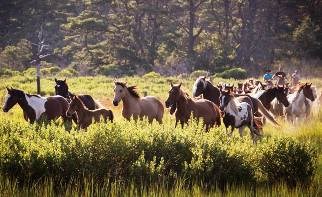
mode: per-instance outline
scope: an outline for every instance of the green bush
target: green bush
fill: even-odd
[[[78,76],[78,72],[74,69],[72,68],[67,68],[62,70],[56,75],[59,77],[74,77]]]
[[[107,65],[99,67],[98,72],[97,70],[98,74],[100,74],[106,76],[116,76],[129,75],[133,75],[137,72],[134,71],[136,71],[134,66],[126,65],[122,65],[109,64],[111,65]]]
[[[263,174],[267,176],[269,182],[273,183],[281,181],[281,182],[285,182],[290,186],[295,186],[299,183],[304,184],[310,183],[313,177],[315,171],[317,159],[317,153],[315,149],[314,149],[306,143],[301,143],[293,139],[287,138],[278,138],[269,141],[261,146],[259,161],[259,168],[262,170]]]
[[[4,68],[0,68],[0,76],[3,77],[9,77],[14,76],[19,74],[19,72],[18,71],[14,71],[10,69]]]
[[[217,77],[221,77],[227,79],[231,78],[238,79],[246,79],[247,77],[247,71],[245,69],[241,68],[231,68],[233,69],[226,70],[221,73],[216,74]]]
[[[162,76],[160,74],[153,71],[148,73],[147,72],[144,76],[143,74],[143,78],[151,78],[149,79],[155,78],[159,78]]]
[[[201,76],[208,76],[210,73],[208,71],[202,70],[197,70],[193,72],[190,74],[191,79],[192,78],[197,78]]]
[[[113,180],[135,181],[137,183],[158,183],[165,180],[169,184],[179,178],[183,178],[189,183],[201,183],[207,186],[216,185],[223,187],[227,184],[242,184],[253,183],[259,180],[258,174],[264,174],[267,178],[263,180],[272,183],[283,181],[290,183],[308,183],[313,177],[316,164],[316,155],[310,146],[288,138],[267,139],[255,146],[248,138],[241,139],[237,137],[230,138],[220,129],[213,129],[208,133],[204,133],[201,126],[194,122],[183,129],[179,128],[173,129],[174,122],[169,120],[163,126],[156,123],[147,126],[147,121],[130,122],[122,121],[106,124],[102,123],[93,125],[85,132],[72,131],[66,132],[63,126],[54,123],[46,126],[36,125],[30,125],[22,120],[14,120],[0,116],[0,173],[5,176],[17,178],[21,182],[53,177],[58,180],[67,181],[77,178],[91,177],[98,182],[106,179]]]
[[[59,71],[60,73],[61,68],[60,68],[56,66],[51,66],[53,67],[42,68],[41,70],[41,74],[45,76],[53,76],[57,74]]]

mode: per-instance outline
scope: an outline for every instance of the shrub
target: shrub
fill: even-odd
[[[247,73],[245,69],[239,68],[234,68],[227,70],[221,73],[216,74],[217,77],[221,77],[227,79],[231,78],[238,79],[246,79],[247,77]]]
[[[197,70],[193,72],[190,74],[191,79],[192,78],[197,78],[201,76],[208,76],[210,73],[208,71],[202,70]]]
[[[112,76],[117,77],[115,76],[129,75],[133,75],[137,72],[134,71],[136,71],[134,66],[126,65],[120,65],[110,64],[108,65],[107,65],[99,67],[98,72],[97,70],[98,74],[99,74],[107,76]]]
[[[20,74],[19,73],[18,71],[14,71],[10,69],[4,68],[0,68],[0,76],[3,77],[10,77],[16,75]]]
[[[159,78],[162,76],[160,74],[153,71],[148,73],[142,76],[145,78],[150,78],[151,79],[155,78]]]
[[[71,68],[67,68],[62,70],[56,75],[59,77],[73,77],[78,76],[78,73],[75,69]]]
[[[261,146],[261,152],[259,160],[259,168],[262,170],[263,174],[267,176],[269,182],[280,182],[278,181],[286,182],[290,186],[296,186],[297,183],[303,184],[307,184],[312,180],[316,166],[317,156],[315,149],[314,149],[306,143],[300,143],[293,139],[287,138],[278,138],[269,141]]]
[[[57,74],[57,73],[62,69],[56,66],[53,66],[51,67],[41,69],[41,74],[45,76],[53,76]]]

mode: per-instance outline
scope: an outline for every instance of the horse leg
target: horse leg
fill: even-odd
[[[243,137],[243,131],[245,127],[246,126],[241,126],[239,129],[240,138],[241,137]]]

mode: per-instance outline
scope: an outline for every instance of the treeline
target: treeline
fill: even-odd
[[[30,43],[37,42],[37,32],[42,26],[45,31],[46,42],[50,45],[53,55],[46,60],[60,66],[70,66],[85,73],[91,73],[99,70],[103,72],[117,72],[122,68],[127,72],[142,72],[153,70],[165,73],[188,72],[199,69],[213,71],[225,66],[237,66],[245,68],[250,71],[257,71],[259,66],[267,66],[280,59],[291,57],[303,57],[322,58],[322,0],[316,0],[160,0],[39,0],[13,0],[0,2],[0,67],[8,67],[21,70],[28,66],[36,47]]]

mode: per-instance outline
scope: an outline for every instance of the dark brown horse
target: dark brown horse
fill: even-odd
[[[70,117],[76,112],[78,119],[78,125],[81,129],[85,129],[90,125],[93,123],[93,118],[95,122],[99,122],[102,118],[105,122],[108,120],[112,122],[114,117],[112,111],[107,109],[103,108],[92,110],[87,109],[81,100],[78,96],[73,96],[69,107],[66,114]]]
[[[76,96],[70,92],[69,93],[69,88],[67,83],[66,80],[67,79],[61,80],[57,80],[55,77],[55,83],[56,83],[55,87],[55,91],[56,95],[58,95],[62,96],[68,100],[70,101],[72,97],[72,96]],[[92,110],[100,108],[100,105],[97,103],[95,101],[92,97],[93,96],[88,95],[84,95],[80,94],[82,95],[78,95],[79,99],[81,99],[81,100],[88,109]]]
[[[54,120],[60,117],[62,117],[64,121],[69,120],[66,116],[66,112],[68,108],[69,104],[66,99],[61,96],[57,96],[43,97],[36,95],[25,94],[22,90],[7,88],[8,93],[3,107],[3,112],[8,112],[14,105],[18,103],[18,105],[22,108],[24,115],[25,120],[31,122],[29,123],[34,123],[35,121],[42,120]]]
[[[197,78],[193,86],[193,91],[192,89],[193,95],[193,97],[198,97],[203,94],[203,98],[208,100],[211,101],[218,106],[219,106],[220,101],[219,100],[220,94],[220,90],[219,88],[214,86],[209,80],[207,80],[205,76],[200,76],[202,77]]]
[[[167,108],[171,107],[170,108],[170,114],[175,113],[176,120],[175,127],[179,121],[182,127],[187,123],[191,116],[198,119],[203,118],[203,120],[207,130],[215,125],[219,126],[221,123],[221,118],[220,111],[217,105],[210,101],[205,99],[200,99],[196,101],[192,100],[181,88],[181,84],[179,85],[173,85],[171,82],[171,89],[169,92],[169,96],[165,103]]]

